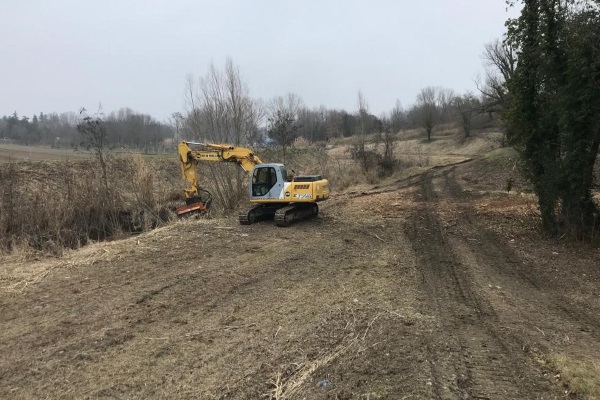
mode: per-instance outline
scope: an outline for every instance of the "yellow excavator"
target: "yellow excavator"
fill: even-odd
[[[229,162],[238,164],[249,176],[248,190],[251,205],[239,212],[239,223],[246,225],[265,219],[274,219],[277,226],[287,226],[295,221],[318,216],[319,209],[317,203],[329,199],[329,181],[318,175],[305,175],[288,178],[285,166],[279,163],[263,163],[259,157],[255,155],[253,151],[247,148],[222,144],[202,143],[183,141],[178,146],[178,151],[181,164],[182,178],[190,185],[184,191],[187,205],[177,208],[177,214],[181,217],[194,213],[204,214],[208,212],[212,199],[210,193],[200,187],[197,169],[198,162]]]

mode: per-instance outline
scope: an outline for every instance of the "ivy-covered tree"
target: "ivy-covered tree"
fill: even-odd
[[[517,50],[518,61],[514,74],[507,83],[512,101],[503,114],[511,133],[510,140],[522,157],[524,170],[531,181],[538,197],[543,225],[546,231],[553,235],[566,233],[579,238],[588,238],[600,230],[598,207],[592,198],[593,168],[600,144],[600,53],[600,0],[524,0],[520,18],[508,22],[507,42]]]

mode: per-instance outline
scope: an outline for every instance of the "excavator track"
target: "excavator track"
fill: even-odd
[[[308,203],[306,204],[292,204],[282,208],[278,209],[275,213],[274,221],[277,226],[284,227],[288,226],[297,221],[303,220],[316,217],[318,214],[318,205],[315,203]]]
[[[269,219],[274,219],[276,225],[282,227],[288,226],[297,221],[313,218],[318,215],[318,205],[315,203],[303,203],[301,204],[290,204],[282,207],[279,205],[257,205],[244,208],[238,213],[238,220],[241,225],[250,225],[256,222]]]
[[[250,206],[241,209],[238,215],[238,220],[241,225],[249,225],[259,221],[268,219],[272,219],[274,214],[275,214],[276,208],[262,204]]]
[[[249,225],[254,223],[257,219],[257,209],[261,207],[259,206],[253,206],[249,207],[246,207],[240,210],[238,217],[238,220],[241,225]]]

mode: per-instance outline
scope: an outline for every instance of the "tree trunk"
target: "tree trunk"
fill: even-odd
[[[564,222],[566,231],[576,237],[582,239],[588,238],[594,235],[596,231],[600,229],[598,226],[598,208],[594,202],[591,189],[594,181],[594,167],[598,152],[600,140],[595,140],[588,149],[584,144],[577,145],[579,151],[575,151],[573,156],[565,159],[565,164],[563,168],[566,172],[563,177],[562,210],[562,218]]]

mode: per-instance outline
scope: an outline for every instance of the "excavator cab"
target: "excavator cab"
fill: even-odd
[[[287,173],[283,164],[262,164],[254,167],[252,171],[249,192],[251,199],[282,199],[287,178]]]

